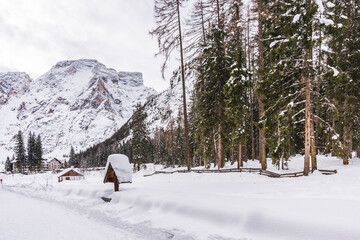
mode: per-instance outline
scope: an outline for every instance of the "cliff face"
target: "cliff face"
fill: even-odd
[[[28,74],[21,72],[11,72],[7,73],[0,73],[0,105],[3,105],[7,103],[11,98],[15,96],[24,94],[25,92],[29,90],[29,87],[32,80]]]
[[[135,106],[139,102],[144,103],[156,94],[156,90],[144,86],[141,73],[118,72],[109,68],[95,60],[60,61],[46,73],[33,82],[26,73],[12,73],[0,74],[0,116],[4,116],[0,124],[0,151],[9,155],[13,150],[15,134],[21,129],[26,135],[30,131],[41,135],[43,142],[44,153],[49,156],[60,157],[64,154],[69,154],[70,146],[74,146],[75,150],[79,151],[108,138],[130,118]]]

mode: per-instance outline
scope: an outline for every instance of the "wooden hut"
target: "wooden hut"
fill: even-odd
[[[114,191],[119,191],[119,184],[122,183],[131,183],[132,181],[132,172],[129,161],[127,157],[127,156],[120,154],[113,154],[108,157],[107,162],[105,169],[105,173],[104,182],[105,183],[111,182],[114,183]]]
[[[58,182],[62,182],[64,180],[79,180],[84,178],[84,176],[74,169],[72,168],[70,168],[65,170],[58,175]]]

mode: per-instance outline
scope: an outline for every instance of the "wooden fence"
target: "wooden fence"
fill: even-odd
[[[152,176],[158,174],[164,174],[183,173],[193,172],[198,173],[225,173],[236,172],[257,173],[266,176],[274,178],[282,178],[295,177],[299,177],[304,175],[304,172],[281,173],[277,173],[259,168],[232,168],[228,169],[218,169],[220,170],[214,169],[191,169],[190,171],[186,170],[164,171],[155,171],[151,174],[145,175],[143,176],[146,177]],[[319,169],[318,171],[325,175],[336,174],[338,170],[329,170]]]

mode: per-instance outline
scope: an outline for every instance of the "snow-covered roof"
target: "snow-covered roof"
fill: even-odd
[[[122,154],[113,154],[108,157],[107,162],[105,169],[105,174],[104,178],[105,178],[109,168],[110,164],[114,171],[119,182],[119,183],[126,182],[132,182],[132,170],[129,161],[128,157]]]
[[[59,173],[57,177],[60,177],[64,175],[70,171],[72,170],[77,173],[81,175],[82,177],[82,174],[76,170],[72,167],[73,168],[70,168],[66,169]]]
[[[46,163],[49,163],[54,160],[60,162],[58,163],[62,163],[61,160],[60,160],[56,158],[52,158],[48,160],[46,160]]]

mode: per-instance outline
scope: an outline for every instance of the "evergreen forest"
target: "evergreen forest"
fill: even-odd
[[[159,53],[165,60],[162,69],[164,73],[171,57],[180,60],[176,77],[182,85],[183,109],[172,109],[177,117],[170,118],[168,125],[152,129],[147,128],[145,106],[138,105],[132,118],[108,140],[77,154],[72,153],[71,161],[78,167],[83,160],[90,166],[104,166],[108,155],[112,153],[125,153],[139,170],[143,163],[160,163],[169,166],[177,165],[190,167],[202,165],[209,167],[211,163],[221,169],[227,160],[241,168],[244,161],[257,160],[262,169],[267,169],[266,158],[271,158],[274,165],[284,169],[292,155],[299,154],[304,155],[304,175],[317,169],[316,154],[329,154],[339,157],[346,166],[352,157],[353,150],[360,156],[360,0],[269,0],[198,0],[190,2],[183,0],[154,0],[156,28],[149,32],[159,43]],[[191,96],[186,96],[187,78],[192,78],[194,86]],[[184,15],[185,7],[192,12]]]

